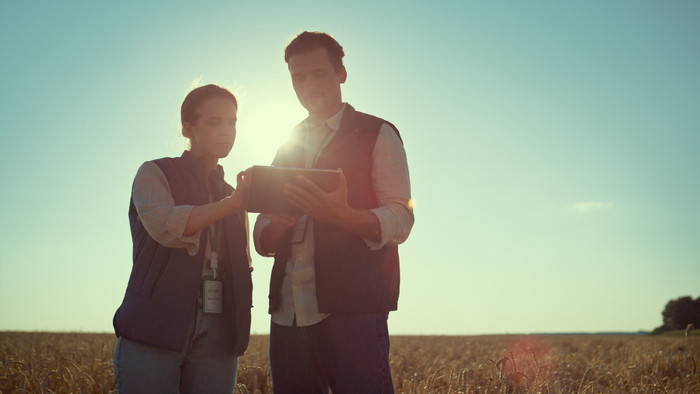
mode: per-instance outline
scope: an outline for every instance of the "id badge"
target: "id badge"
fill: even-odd
[[[223,287],[223,282],[219,279],[215,279],[211,277],[203,277],[203,312],[208,313],[217,314],[222,313]]]

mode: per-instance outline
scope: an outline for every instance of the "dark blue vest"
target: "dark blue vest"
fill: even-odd
[[[138,216],[132,198],[129,214],[133,244],[133,265],[125,296],[114,317],[113,324],[117,335],[139,343],[175,351],[183,351],[195,317],[204,261],[204,246],[207,242],[208,231],[201,231],[199,252],[191,257],[184,248],[168,248],[155,241],[146,231]],[[226,216],[223,220],[225,248],[221,266],[221,276],[224,283],[224,312],[229,317],[230,343],[222,344],[235,354],[242,355],[248,345],[250,328],[250,310],[252,306],[252,283],[246,250],[247,238],[245,223],[245,211]],[[154,160],[166,176],[176,205],[202,205],[209,202],[203,162],[186,150],[181,157]],[[223,180],[223,170],[219,165],[215,181],[219,187],[217,199],[231,194],[234,189]]]
[[[326,223],[314,221],[314,258],[317,300],[320,313],[382,313],[397,309],[399,290],[399,259],[397,246],[386,246],[377,251],[371,251],[361,237]],[[382,124],[388,123],[400,137],[398,130],[391,124],[379,118],[357,111],[347,104],[336,137],[332,139],[320,155],[315,167],[331,169],[342,168],[348,184],[348,203],[352,208],[369,209],[378,207],[376,196],[372,183],[373,153],[377,137]],[[281,287],[285,272],[285,268],[291,249],[292,228],[282,239],[276,253],[271,279],[270,296],[270,312],[277,310],[281,302]],[[291,140],[278,150],[277,165],[303,167],[304,149],[302,141]]]

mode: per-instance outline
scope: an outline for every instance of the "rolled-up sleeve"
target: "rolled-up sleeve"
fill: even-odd
[[[175,205],[167,179],[161,169],[154,162],[145,162],[139,169],[133,183],[132,192],[133,201],[139,217],[149,235],[161,245],[172,248],[187,248],[188,253],[192,256],[196,255],[199,249],[200,231],[190,236],[183,235],[186,226],[191,212],[194,206],[190,205]]]
[[[403,242],[408,238],[414,222],[414,214],[410,203],[411,197],[409,172],[406,155],[403,144],[389,124],[384,124],[380,129],[373,154],[372,180],[379,206],[371,210],[377,217],[380,225],[381,237],[380,242],[375,242],[365,239],[366,244],[373,250],[377,250],[386,245],[397,245]]]
[[[266,226],[270,223],[271,219],[270,214],[259,214],[256,220],[254,227],[253,236],[255,248],[258,254],[264,257],[270,257],[274,256],[274,253],[263,253],[260,241],[262,232]]]

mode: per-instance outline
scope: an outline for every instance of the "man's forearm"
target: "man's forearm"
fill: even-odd
[[[260,232],[259,247],[258,253],[262,255],[273,255],[276,251],[278,245],[283,233],[274,231],[273,225],[269,224]]]
[[[259,237],[259,241],[256,245],[259,254],[266,256],[275,254],[281,239],[289,228],[295,225],[299,217],[295,215],[273,215],[271,219],[262,229]]]
[[[333,224],[372,242],[379,242],[381,239],[381,230],[380,223],[376,215],[372,212],[368,210],[356,209],[348,207],[346,211],[336,217],[332,224]]]

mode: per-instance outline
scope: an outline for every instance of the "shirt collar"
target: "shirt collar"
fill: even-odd
[[[343,103],[339,111],[329,118],[317,126],[313,125],[310,121],[310,118],[307,118],[305,121],[309,129],[316,129],[324,125],[324,124],[328,126],[328,128],[334,131],[338,131],[340,128],[342,116],[347,105],[347,103]]]

